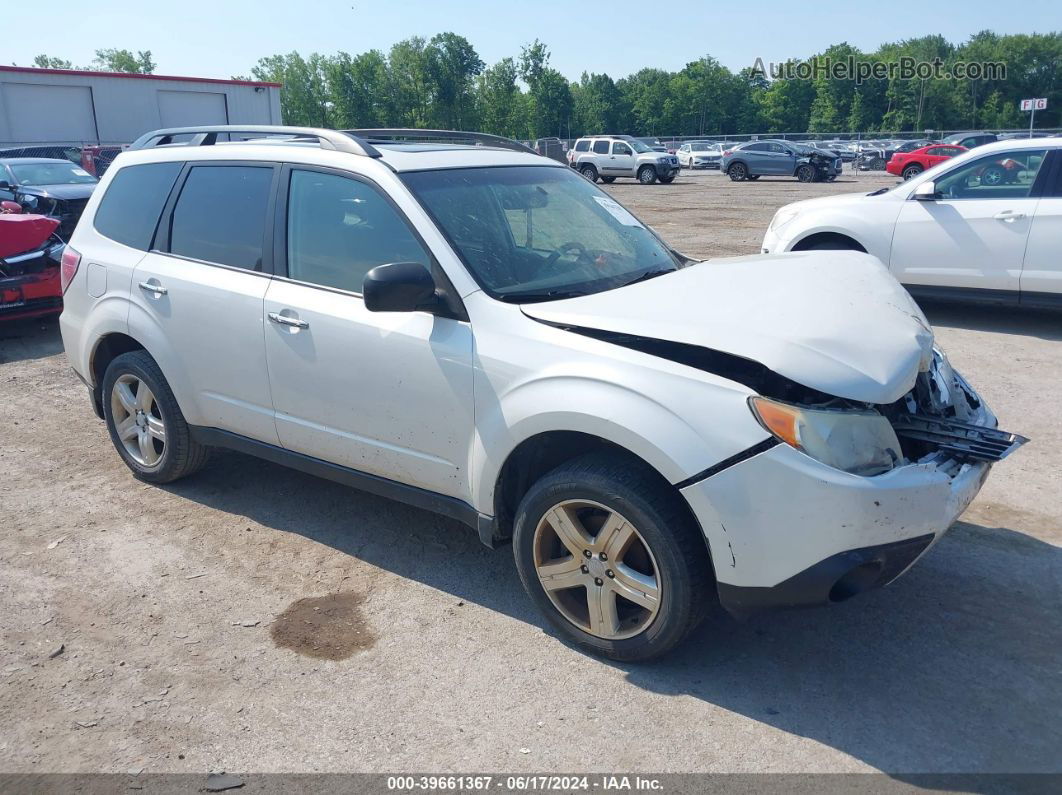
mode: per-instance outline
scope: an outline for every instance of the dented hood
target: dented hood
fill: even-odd
[[[529,317],[559,325],[623,334],[702,347],[752,360],[795,382],[835,396],[868,403],[892,403],[912,388],[921,365],[931,357],[933,336],[924,315],[904,289],[874,257],[851,251],[815,251],[710,260],[633,285],[591,295],[521,307]]]

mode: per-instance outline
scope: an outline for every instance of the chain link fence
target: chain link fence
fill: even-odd
[[[21,158],[26,157],[64,159],[79,165],[89,173],[101,178],[116,156],[128,146],[128,142],[74,141],[24,142],[0,142],[0,158]]]

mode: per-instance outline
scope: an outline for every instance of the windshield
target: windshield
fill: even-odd
[[[643,142],[636,139],[623,139],[638,153],[643,153],[653,151],[653,148]]]
[[[19,184],[26,186],[36,186],[70,184],[88,184],[97,182],[97,179],[78,166],[72,163],[53,162],[15,164],[9,163],[10,168]]]
[[[512,302],[541,301],[605,291],[659,273],[676,270],[680,262],[648,228],[608,195],[570,169],[544,166],[514,166],[413,172],[402,175],[403,180],[440,227],[478,283],[493,297]]]
[[[700,143],[696,143],[691,145],[692,151],[710,151],[717,148],[715,145]]]

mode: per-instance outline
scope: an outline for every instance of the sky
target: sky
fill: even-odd
[[[843,40],[867,52],[883,43],[936,32],[957,44],[983,28],[1002,34],[1062,31],[1062,1],[1026,0],[1008,7],[997,0],[965,0],[961,3],[886,2],[729,2],[724,4],[682,0],[665,3],[622,0],[520,0],[468,0],[461,2],[406,0],[217,0],[213,3],[131,3],[127,0],[52,1],[44,18],[35,3],[5,2],[2,62],[28,66],[39,53],[70,59],[76,66],[90,63],[97,48],[151,50],[158,74],[206,77],[247,76],[259,57],[284,52],[358,53],[371,49],[388,50],[393,43],[415,35],[427,37],[450,30],[466,37],[489,66],[505,56],[518,56],[521,46],[538,38],[550,48],[552,65],[573,81],[586,70],[620,78],[648,65],[675,71],[707,53],[735,72],[761,58],[767,63],[807,57]]]

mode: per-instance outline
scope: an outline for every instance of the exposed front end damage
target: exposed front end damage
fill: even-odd
[[[892,582],[938,541],[979,492],[992,465],[1028,441],[1024,437],[998,430],[995,416],[960,374],[952,369],[941,352],[935,349],[932,361],[919,374],[913,389],[893,404],[857,408],[879,412],[891,424],[899,450],[894,464],[871,476],[847,472],[827,465],[788,444],[778,444],[740,464],[682,490],[704,525],[714,554],[719,543],[726,552],[715,555],[720,601],[739,618],[765,609],[820,605],[840,601]],[[747,490],[747,483],[761,483],[771,499],[759,500]],[[712,539],[713,519],[720,528]]]

